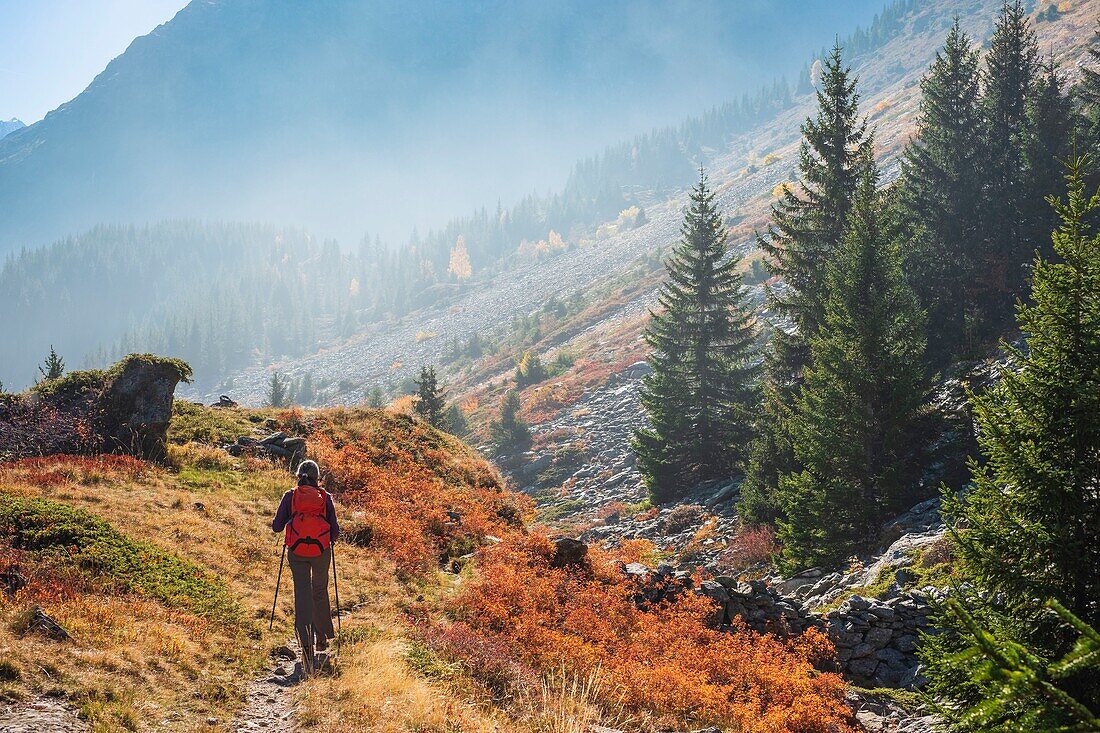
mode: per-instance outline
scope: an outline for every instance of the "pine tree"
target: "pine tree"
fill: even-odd
[[[1100,710],[1097,706],[1097,698],[1071,682],[1067,685],[1067,677],[1087,675],[1100,679],[1100,631],[1090,626],[1056,601],[1050,600],[1045,604],[1070,632],[1079,635],[1071,650],[1058,658],[1048,661],[1045,654],[1018,642],[989,631],[954,598],[946,602],[947,610],[961,626],[961,637],[968,646],[960,653],[954,655],[952,661],[970,665],[969,684],[982,691],[981,701],[959,705],[939,705],[936,710],[956,731],[1024,730],[1034,733],[1064,733],[1068,731],[1100,731]]]
[[[439,387],[434,366],[423,366],[419,378],[416,382],[418,393],[414,406],[415,412],[424,420],[437,429],[445,429],[445,413],[446,405],[443,390]]]
[[[1100,234],[1091,226],[1100,210],[1100,195],[1086,194],[1089,161],[1079,157],[1069,164],[1068,199],[1054,202],[1061,223],[1052,238],[1057,261],[1036,260],[1030,305],[1019,305],[1017,319],[1026,341],[1025,349],[1006,347],[1013,362],[993,388],[971,400],[984,463],[972,462],[972,486],[961,499],[945,491],[944,514],[952,527],[957,570],[978,589],[964,596],[970,613],[995,636],[1024,644],[1049,662],[1072,649],[1074,638],[1042,605],[1043,599],[1055,599],[1089,627],[1100,626],[1100,463]],[[946,614],[937,622],[948,632],[924,653],[933,690],[951,704],[970,705],[988,697],[988,687],[973,681],[973,663],[944,654],[968,629]],[[1064,683],[1080,699],[1100,699],[1100,673],[1070,673]]]
[[[650,418],[650,427],[636,432],[634,446],[646,485],[655,500],[665,501],[702,480],[733,474],[751,436],[752,413],[756,404],[754,344],[756,339],[754,317],[747,304],[747,294],[737,267],[740,260],[729,255],[724,224],[703,170],[691,196],[691,204],[681,228],[682,237],[666,264],[668,274],[657,299],[662,310],[652,314],[644,338],[652,350],[648,360],[654,372],[644,379],[640,402]]]
[[[50,351],[43,364],[38,367],[39,374],[41,375],[41,381],[48,381],[60,378],[64,374],[65,368],[64,360],[57,354],[53,346],[51,344]]]
[[[943,367],[965,350],[968,316],[974,312],[972,284],[981,240],[980,216],[982,209],[982,113],[980,105],[979,57],[957,19],[921,84],[922,97],[917,132],[904,154],[898,200],[903,222],[905,241],[905,269],[930,323],[936,326],[928,334],[929,361],[936,367]]]
[[[744,513],[755,517],[776,516],[779,512],[775,499],[778,476],[799,468],[791,449],[786,419],[797,395],[804,370],[810,359],[808,340],[815,336],[822,321],[825,298],[826,265],[843,238],[859,175],[859,161],[870,147],[866,120],[859,116],[857,82],[844,62],[839,44],[826,58],[816,83],[818,108],[816,118],[805,120],[799,162],[801,195],[788,186],[772,210],[772,223],[766,236],[757,238],[760,247],[769,255],[768,270],[784,279],[783,288],[768,291],[770,306],[785,322],[776,325],[765,361],[764,406],[757,421],[755,439],[742,491]]]
[[[521,407],[518,392],[514,390],[508,390],[502,402],[500,418],[489,426],[493,444],[498,453],[506,454],[524,450],[530,445],[531,437],[528,425],[519,415]]]
[[[385,400],[382,391],[378,386],[374,386],[369,391],[366,398],[367,406],[374,409],[380,409],[385,406]]]
[[[268,392],[267,403],[269,407],[286,407],[289,403],[289,385],[286,379],[281,376],[278,371],[275,371],[270,379]]]
[[[1016,298],[1023,293],[1026,276],[1026,265],[1030,262],[1033,243],[1028,241],[1027,214],[1031,191],[1025,151],[1029,135],[1028,101],[1036,82],[1038,67],[1038,45],[1026,12],[1020,0],[1004,4],[995,28],[983,78],[983,103],[986,123],[984,139],[985,163],[982,169],[986,180],[983,206],[985,214],[982,223],[985,239],[977,270],[980,293],[982,336],[997,336],[1010,321]]]
[[[863,540],[874,537],[881,521],[890,513],[907,505],[922,467],[925,402],[929,391],[924,359],[923,315],[902,272],[900,251],[893,237],[877,185],[878,177],[873,159],[868,151],[847,234],[830,267],[823,328],[810,340],[812,362],[790,420],[794,453],[805,469],[779,478],[779,500],[786,517],[779,524],[785,564],[792,569],[835,562],[851,554]]]
[[[1049,232],[1057,226],[1057,217],[1045,199],[1057,195],[1064,187],[1065,162],[1070,156],[1074,130],[1074,113],[1071,100],[1064,90],[1064,80],[1052,55],[1041,66],[1041,74],[1035,85],[1028,103],[1029,130],[1025,145],[1025,152],[1030,188],[1028,206],[1025,213],[1028,228],[1025,238],[1029,251],[1038,249],[1042,258],[1049,259],[1052,254]]]
[[[1092,41],[1088,49],[1089,59],[1093,65],[1082,67],[1082,78],[1080,84],[1075,87],[1074,91],[1081,104],[1084,119],[1082,120],[1085,134],[1092,154],[1100,154],[1100,19],[1097,20],[1097,28],[1094,32]]]

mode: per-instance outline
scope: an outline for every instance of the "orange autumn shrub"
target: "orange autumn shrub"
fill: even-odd
[[[623,703],[631,712],[656,714],[756,731],[779,733],[835,733],[853,731],[844,701],[845,684],[838,675],[816,671],[813,663],[819,660],[828,643],[818,636],[789,643],[739,627],[731,634],[709,627],[716,609],[712,601],[690,593],[645,612],[634,605],[631,588],[601,553],[595,553],[590,570],[551,567],[552,546],[544,536],[533,534],[481,551],[479,577],[465,586],[450,608],[451,615],[470,629],[495,640],[508,639],[517,659],[547,673],[563,668],[584,672],[599,666],[610,681],[608,705]]]
[[[376,412],[367,417],[351,412],[337,412],[315,427],[310,442],[312,456],[321,464],[327,488],[339,494],[346,505],[361,512],[373,545],[392,559],[403,577],[420,575],[435,569],[443,558],[472,552],[486,536],[503,536],[517,531],[531,508],[523,497],[504,490],[499,478],[486,463],[458,441],[404,415]]]
[[[135,480],[154,469],[146,462],[130,456],[105,454],[87,456],[59,454],[50,456],[20,459],[9,463],[0,463],[0,477],[6,474],[16,477],[25,482],[43,486],[50,486],[68,483],[92,484],[110,480]]]

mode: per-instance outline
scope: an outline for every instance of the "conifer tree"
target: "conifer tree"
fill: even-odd
[[[529,427],[519,414],[521,407],[518,392],[510,389],[502,400],[501,412],[499,420],[493,422],[490,426],[492,442],[498,453],[504,454],[524,450],[531,444],[531,436]]]
[[[416,382],[418,393],[414,406],[415,412],[428,423],[438,429],[445,429],[445,414],[446,405],[443,390],[439,387],[434,366],[423,366],[419,378]]]
[[[835,562],[851,554],[863,540],[874,537],[880,522],[891,512],[906,506],[922,466],[923,413],[928,391],[924,354],[923,315],[903,275],[899,248],[893,238],[877,186],[878,176],[873,159],[867,151],[848,233],[829,268],[828,291],[822,329],[810,340],[812,362],[792,414],[791,431],[794,454],[805,469],[779,478],[779,500],[786,517],[779,524],[785,563],[792,568]]]
[[[648,360],[654,372],[644,379],[640,400],[650,419],[650,427],[637,431],[634,444],[645,483],[655,500],[665,501],[702,480],[733,474],[751,436],[752,413],[756,404],[754,344],[756,337],[754,317],[748,308],[746,291],[737,268],[739,259],[728,255],[725,228],[703,170],[694,188],[681,230],[682,237],[666,263],[668,274],[657,299],[662,310],[652,314],[644,338],[652,350]]]
[[[1026,340],[1026,348],[1006,347],[1013,362],[993,388],[971,400],[984,463],[972,462],[972,486],[962,498],[945,491],[944,514],[951,527],[957,570],[976,590],[958,595],[978,624],[997,638],[1021,644],[1050,663],[1071,650],[1077,637],[1042,602],[1053,598],[1086,625],[1096,629],[1100,623],[1100,462],[1100,234],[1091,226],[1100,210],[1100,195],[1085,192],[1089,161],[1080,157],[1069,164],[1068,199],[1053,202],[1061,222],[1052,239],[1057,261],[1036,260],[1030,305],[1019,305],[1017,320]],[[936,624],[946,631],[926,646],[921,656],[928,665],[932,691],[957,709],[973,705],[992,696],[988,682],[977,677],[973,659],[949,654],[964,645],[971,630],[951,614],[942,614]],[[1100,700],[1100,674],[1093,670],[1069,670],[1061,685],[1081,700]],[[1052,713],[1021,724],[1020,730],[1052,730],[1070,720]]]
[[[986,179],[983,226],[985,238],[977,270],[984,337],[995,336],[1009,323],[1016,298],[1023,293],[1027,265],[1030,261],[1033,243],[1028,241],[1030,233],[1027,220],[1031,191],[1025,151],[1029,135],[1028,101],[1036,81],[1038,69],[1038,45],[1026,11],[1019,0],[1004,4],[996,24],[983,78],[983,103],[986,123],[984,139],[985,161],[983,172]]]
[[[1088,54],[1091,65],[1082,66],[1082,78],[1080,82],[1074,89],[1075,95],[1081,102],[1083,117],[1082,123],[1091,153],[1095,155],[1100,153],[1100,19],[1098,19],[1091,43],[1088,49]]]
[[[1041,66],[1041,73],[1034,87],[1028,103],[1029,128],[1025,146],[1025,157],[1029,174],[1030,193],[1026,213],[1027,226],[1026,243],[1029,252],[1038,249],[1043,259],[1049,259],[1052,253],[1050,231],[1057,226],[1057,217],[1047,202],[1048,197],[1058,195],[1064,188],[1065,161],[1070,157],[1072,140],[1074,136],[1074,114],[1071,101],[1064,89],[1064,80],[1052,55]]]
[[[922,97],[917,133],[904,153],[898,199],[905,239],[905,270],[933,328],[928,333],[930,362],[940,368],[959,355],[966,339],[968,315],[974,313],[972,283],[981,240],[980,216],[982,209],[982,113],[980,105],[979,56],[957,19],[921,84]]]
[[[381,388],[374,386],[367,392],[366,401],[368,407],[376,409],[380,409],[385,406],[385,400]]]
[[[278,371],[274,371],[269,382],[267,402],[269,407],[286,407],[289,403],[289,385],[286,379],[281,376]]]
[[[857,81],[844,62],[839,44],[825,60],[816,87],[818,110],[816,117],[803,122],[799,162],[801,194],[788,186],[772,210],[772,223],[765,237],[758,237],[759,246],[769,255],[768,270],[784,279],[784,288],[768,291],[771,310],[786,321],[775,328],[765,362],[764,407],[760,413],[742,492],[742,511],[747,515],[761,518],[778,514],[775,493],[779,475],[795,471],[799,466],[791,451],[786,419],[799,389],[803,371],[810,359],[808,341],[817,333],[824,311],[826,265],[843,238],[859,175],[859,161],[870,147],[866,120],[859,116]]]
[[[65,370],[64,360],[59,356],[51,344],[50,351],[43,364],[38,367],[39,374],[41,375],[41,381],[48,381],[56,379],[62,376]]]

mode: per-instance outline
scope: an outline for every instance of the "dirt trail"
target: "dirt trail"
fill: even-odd
[[[256,681],[249,687],[246,705],[236,722],[234,730],[239,732],[276,730],[292,733],[299,729],[295,721],[294,687],[297,683],[292,677],[280,676],[274,672],[269,677]]]
[[[13,703],[0,703],[0,730],[4,733],[87,733],[89,727],[84,721],[80,720],[77,714],[63,698],[41,696]]]

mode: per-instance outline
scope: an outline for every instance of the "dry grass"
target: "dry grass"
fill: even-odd
[[[336,677],[314,679],[303,685],[300,696],[299,721],[303,728],[324,733],[406,733],[411,730],[426,733],[482,733],[523,730],[502,713],[475,702],[461,690],[444,681],[430,680],[414,672],[406,660],[402,626],[392,620],[375,617],[375,623],[361,620],[356,628],[372,630],[364,639],[351,644],[340,652],[340,672]]]
[[[136,593],[122,595],[96,583],[66,587],[64,578],[27,568],[28,554],[10,548],[0,537],[0,570],[13,560],[22,560],[32,585],[13,597],[0,594],[0,699],[23,699],[42,694],[63,695],[98,732],[155,729],[169,731],[230,731],[249,682],[270,672],[269,651],[292,637],[290,580],[284,577],[273,633],[266,629],[281,547],[267,526],[279,499],[293,483],[283,468],[256,458],[235,459],[211,446],[191,441],[169,446],[171,469],[117,460],[52,458],[0,466],[0,495],[46,499],[89,512],[136,541],[149,541],[223,578],[241,611],[238,621],[222,625]],[[524,726],[484,704],[458,681],[445,683],[420,676],[406,661],[404,610],[416,594],[438,592],[431,580],[413,588],[396,582],[393,566],[374,551],[341,543],[338,548],[341,604],[358,609],[344,621],[337,676],[316,678],[295,690],[304,724],[321,731],[437,731],[441,733],[525,730]],[[329,417],[358,431],[355,438],[381,445],[394,436],[385,428],[386,413],[336,411]],[[206,431],[213,437],[245,427],[244,420],[190,410],[180,436]],[[40,605],[72,634],[72,641],[58,643],[24,630],[33,605]],[[218,420],[230,423],[220,431],[207,429]],[[444,442],[437,449],[458,451],[461,446]],[[352,512],[341,506],[343,515],[352,521]]]
[[[179,473],[151,467],[136,477],[107,469],[96,470],[58,460],[54,471],[7,466],[0,470],[0,492],[9,495],[50,499],[89,511],[136,540],[148,540],[223,577],[243,610],[238,623],[217,624],[180,609],[174,609],[140,595],[118,595],[106,589],[75,592],[64,587],[29,588],[13,597],[0,596],[0,656],[16,669],[19,679],[2,684],[2,695],[15,698],[47,693],[67,695],[99,731],[137,730],[137,721],[170,731],[231,730],[230,720],[243,699],[245,684],[268,669],[267,652],[291,636],[288,620],[293,606],[288,581],[284,585],[274,633],[268,634],[266,621],[279,560],[277,541],[267,526],[279,498],[291,483],[285,472],[262,462],[227,461],[207,448],[191,444],[170,449]],[[341,602],[395,605],[399,594],[389,569],[357,548],[343,546],[341,550]],[[34,633],[20,634],[31,605],[41,605],[74,636],[71,642],[57,643]],[[205,726],[211,716],[221,725]]]

